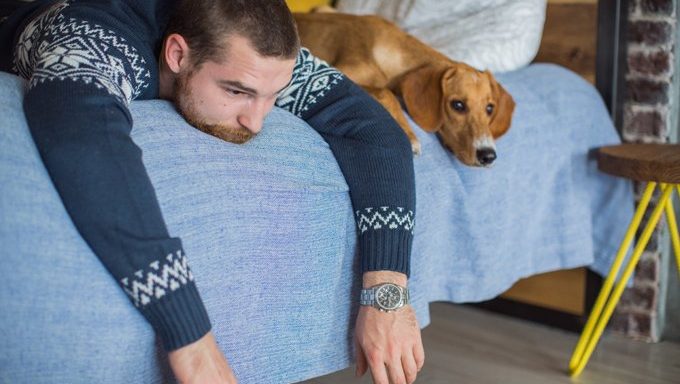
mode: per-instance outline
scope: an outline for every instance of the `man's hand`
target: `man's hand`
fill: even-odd
[[[358,314],[354,339],[355,343],[357,366],[356,376],[361,377],[370,368],[374,384],[392,384],[413,383],[424,362],[424,350],[419,326],[413,308],[408,305],[394,312],[382,312],[372,307],[362,306]],[[401,285],[406,287],[406,275],[392,272],[380,271],[365,273],[363,281],[365,288],[384,282],[390,282]]]
[[[169,353],[169,363],[178,382],[184,384],[201,383],[237,384],[237,381],[225,358],[217,345],[212,332],[209,332],[199,340]]]

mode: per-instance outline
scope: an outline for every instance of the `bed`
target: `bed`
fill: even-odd
[[[166,101],[133,101],[133,139],[143,150],[145,162],[171,234],[182,238],[200,291],[212,321],[215,336],[241,383],[272,383],[295,382],[343,369],[352,363],[351,343],[360,281],[354,221],[346,183],[326,143],[312,128],[288,113],[275,109],[268,117],[262,134],[243,147],[223,142],[188,126]],[[412,301],[422,328],[429,324],[428,304],[433,301],[474,302],[496,297],[523,276],[584,265],[604,274],[632,213],[633,191],[629,182],[598,173],[593,154],[595,148],[620,142],[603,102],[595,88],[573,72],[552,64],[534,64],[496,76],[518,103],[510,131],[498,141],[498,160],[491,170],[465,167],[439,144],[437,137],[416,129],[424,152],[414,160],[417,192],[416,220],[410,283]],[[157,383],[173,381],[164,353],[152,330],[84,242],[70,220],[42,164],[25,123],[21,103],[26,83],[13,75],[0,72],[0,242],[3,246],[0,287],[0,376],[8,382]]]

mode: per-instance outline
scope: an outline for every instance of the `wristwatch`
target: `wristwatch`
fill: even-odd
[[[361,289],[360,305],[371,306],[381,311],[388,312],[396,311],[398,309],[408,304],[409,304],[409,289],[392,283],[382,283],[366,289]]]

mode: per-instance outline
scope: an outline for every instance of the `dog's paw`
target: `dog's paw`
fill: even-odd
[[[414,156],[420,156],[422,152],[422,148],[420,142],[417,140],[413,140],[415,141],[411,141],[412,152]]]

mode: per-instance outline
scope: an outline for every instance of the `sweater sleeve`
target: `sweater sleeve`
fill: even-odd
[[[150,323],[168,352],[197,340],[209,331],[211,326],[179,239],[168,234],[155,193],[142,161],[142,152],[130,137],[132,121],[127,105],[139,87],[137,62],[129,60],[135,56],[134,49],[110,30],[72,18],[67,21],[53,9],[42,16],[54,18],[48,22],[40,17],[22,33],[15,51],[16,72],[29,79],[29,87],[23,104],[29,128],[45,166],[75,226],[84,239],[141,313]],[[40,23],[54,26],[48,30],[36,31]]]
[[[359,236],[358,241],[362,272],[387,270],[410,274],[410,260],[415,214],[415,184],[411,146],[406,135],[383,107],[359,87],[335,69],[312,55],[308,50],[303,48],[298,57],[291,85],[284,91],[277,101],[278,106],[288,110],[308,122],[328,143],[348,184]]]

